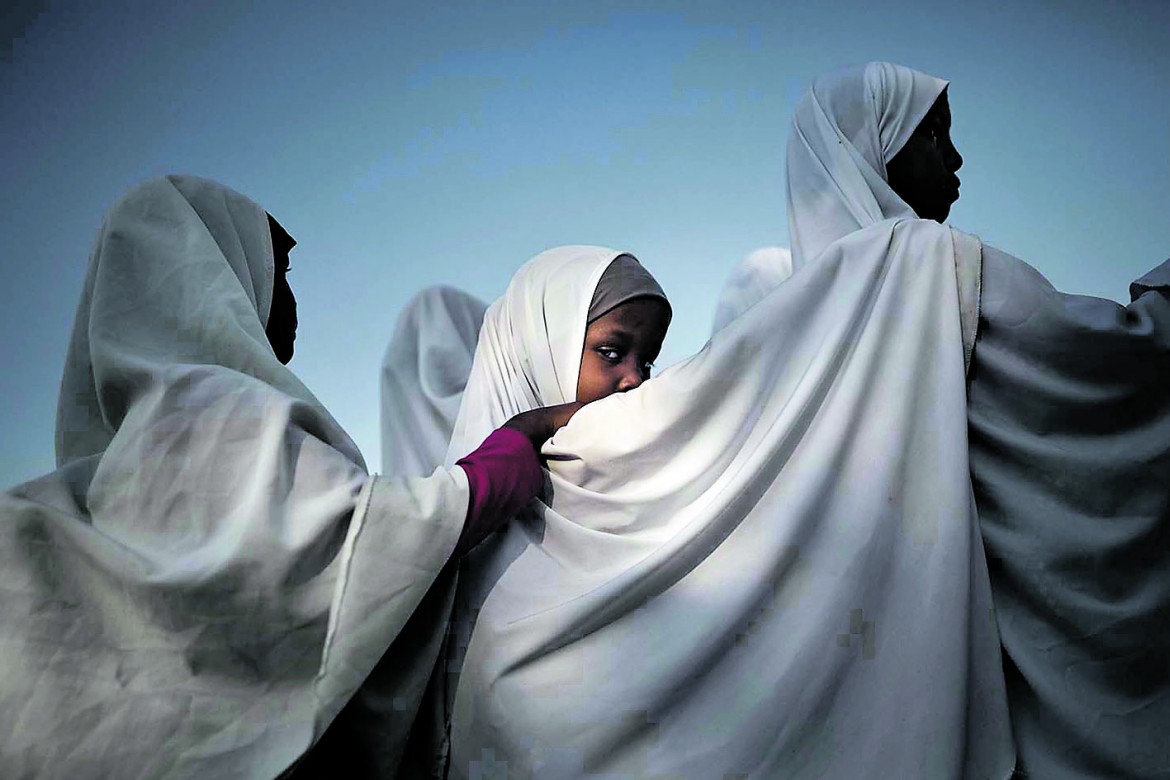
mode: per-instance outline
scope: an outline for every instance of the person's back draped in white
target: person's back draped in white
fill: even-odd
[[[277,358],[265,335],[274,286],[274,253],[266,214],[257,204],[219,184],[181,175],[141,184],[108,213],[89,266],[62,382],[57,429],[58,470],[0,496],[0,582],[5,593],[0,620],[0,775],[7,777],[273,777],[285,770],[319,736],[410,617],[455,547],[467,513],[468,485],[460,468],[424,479],[370,479],[356,446],[314,397]]]
[[[1004,652],[1010,710],[1021,770],[1034,777],[1150,778],[1170,775],[1170,562],[1170,343],[1170,260],[1133,282],[1128,307],[1103,299],[1060,293],[1029,264],[983,243],[980,317],[969,377],[968,405],[971,469]],[[723,296],[715,330],[757,304],[791,272],[782,255],[755,252],[732,271]]]
[[[475,619],[451,713],[451,776],[570,777],[581,775],[723,777],[1008,777],[1014,764],[1000,653],[968,471],[964,359],[975,333],[979,245],[915,214],[884,182],[884,168],[945,87],[945,82],[891,66],[874,65],[819,78],[797,108],[787,164],[795,273],[776,291],[719,332],[700,353],[632,391],[589,404],[545,446],[552,492],[470,561],[477,570],[460,582]],[[518,273],[505,296],[488,310],[449,456],[456,457],[516,409],[571,399],[592,287],[613,253],[561,251],[538,256]]]
[[[381,371],[381,390],[382,474],[394,476],[426,476],[443,463],[472,362],[479,331],[487,304],[475,297],[453,287],[440,285],[426,288],[415,295],[403,308],[384,356]]]

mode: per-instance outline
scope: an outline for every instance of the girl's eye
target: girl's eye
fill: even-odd
[[[595,350],[607,361],[613,363],[620,362],[621,356],[618,350],[606,347],[600,347]]]

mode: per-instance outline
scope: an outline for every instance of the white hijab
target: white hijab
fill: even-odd
[[[0,630],[0,765],[9,777],[272,777],[284,770],[318,737],[402,628],[452,550],[466,512],[467,484],[461,473],[392,484],[370,479],[352,441],[293,374],[277,360],[263,331],[272,297],[274,262],[266,213],[249,199],[210,181],[171,175],[140,185],[107,214],[89,266],[64,373],[58,416],[58,470],[0,496],[0,584],[5,594]]]
[[[383,360],[381,374],[382,474],[398,476],[426,476],[443,463],[471,366],[479,331],[487,304],[464,292],[449,286],[434,286],[422,290],[409,301],[400,315]]]
[[[536,408],[574,401],[590,303],[603,273],[614,259],[626,253],[595,246],[563,246],[543,252],[518,269],[504,295],[487,309],[447,457],[448,465],[475,449],[492,432],[516,414]]]
[[[509,777],[569,777],[590,774],[714,777],[1008,777],[1014,762],[995,624],[968,471],[959,280],[951,231],[898,210],[896,219],[859,209],[852,224],[814,225],[810,194],[794,183],[792,208],[804,238],[796,246],[797,273],[716,335],[703,351],[634,390],[588,405],[543,448],[550,467],[550,496],[503,532],[463,581],[474,625],[453,704],[450,769],[454,778],[507,769]],[[487,317],[460,419],[488,417],[495,399],[516,398],[509,409],[564,400],[578,362],[592,270],[582,268],[556,311],[535,304],[547,298],[546,263],[537,258],[512,283],[505,308],[547,312],[552,319]],[[913,125],[938,95],[899,71],[877,103],[858,73],[819,82],[797,111],[794,135],[826,170],[821,201],[876,202],[863,158],[838,140],[875,144],[880,126]],[[844,111],[855,126],[842,128],[831,113],[813,117],[816,102]],[[793,155],[789,173],[803,182],[800,155]],[[824,205],[825,214],[853,214],[848,207]],[[473,446],[474,435],[453,443],[453,451]]]
[[[720,292],[717,302],[712,333],[718,332],[761,300],[776,287],[793,274],[792,253],[786,248],[770,246],[753,250],[733,269]]]

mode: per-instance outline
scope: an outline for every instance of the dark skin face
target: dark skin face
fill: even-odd
[[[671,308],[659,297],[639,297],[621,304],[588,325],[581,360],[576,400],[581,403],[588,403],[616,393],[634,389],[650,377],[653,362],[658,356],[671,319]]]
[[[950,139],[951,114],[945,89],[903,147],[887,164],[887,179],[890,186],[914,211],[921,218],[942,222],[948,217],[951,206],[958,198],[960,181],[956,173],[964,161]]]
[[[266,334],[276,356],[282,364],[288,364],[293,356],[297,322],[296,301],[287,278],[290,267],[289,253],[297,243],[272,216],[268,214],[268,219],[274,253],[274,283],[272,301],[266,329]]]

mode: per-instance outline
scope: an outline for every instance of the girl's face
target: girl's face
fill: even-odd
[[[274,253],[274,285],[269,316],[266,328],[266,334],[276,356],[281,363],[288,364],[292,359],[297,326],[297,312],[296,301],[287,278],[290,266],[289,253],[297,242],[268,214],[269,224]]]
[[[952,204],[958,199],[960,181],[956,173],[963,164],[963,159],[950,139],[951,117],[947,95],[945,89],[904,146],[887,165],[888,184],[915,212],[920,218],[942,222],[947,218]]]
[[[671,319],[671,308],[661,299],[654,297],[642,297],[632,299],[616,307],[588,325],[580,367],[576,401],[588,403],[619,392],[624,392],[636,388],[649,378],[652,366],[659,353]]]

